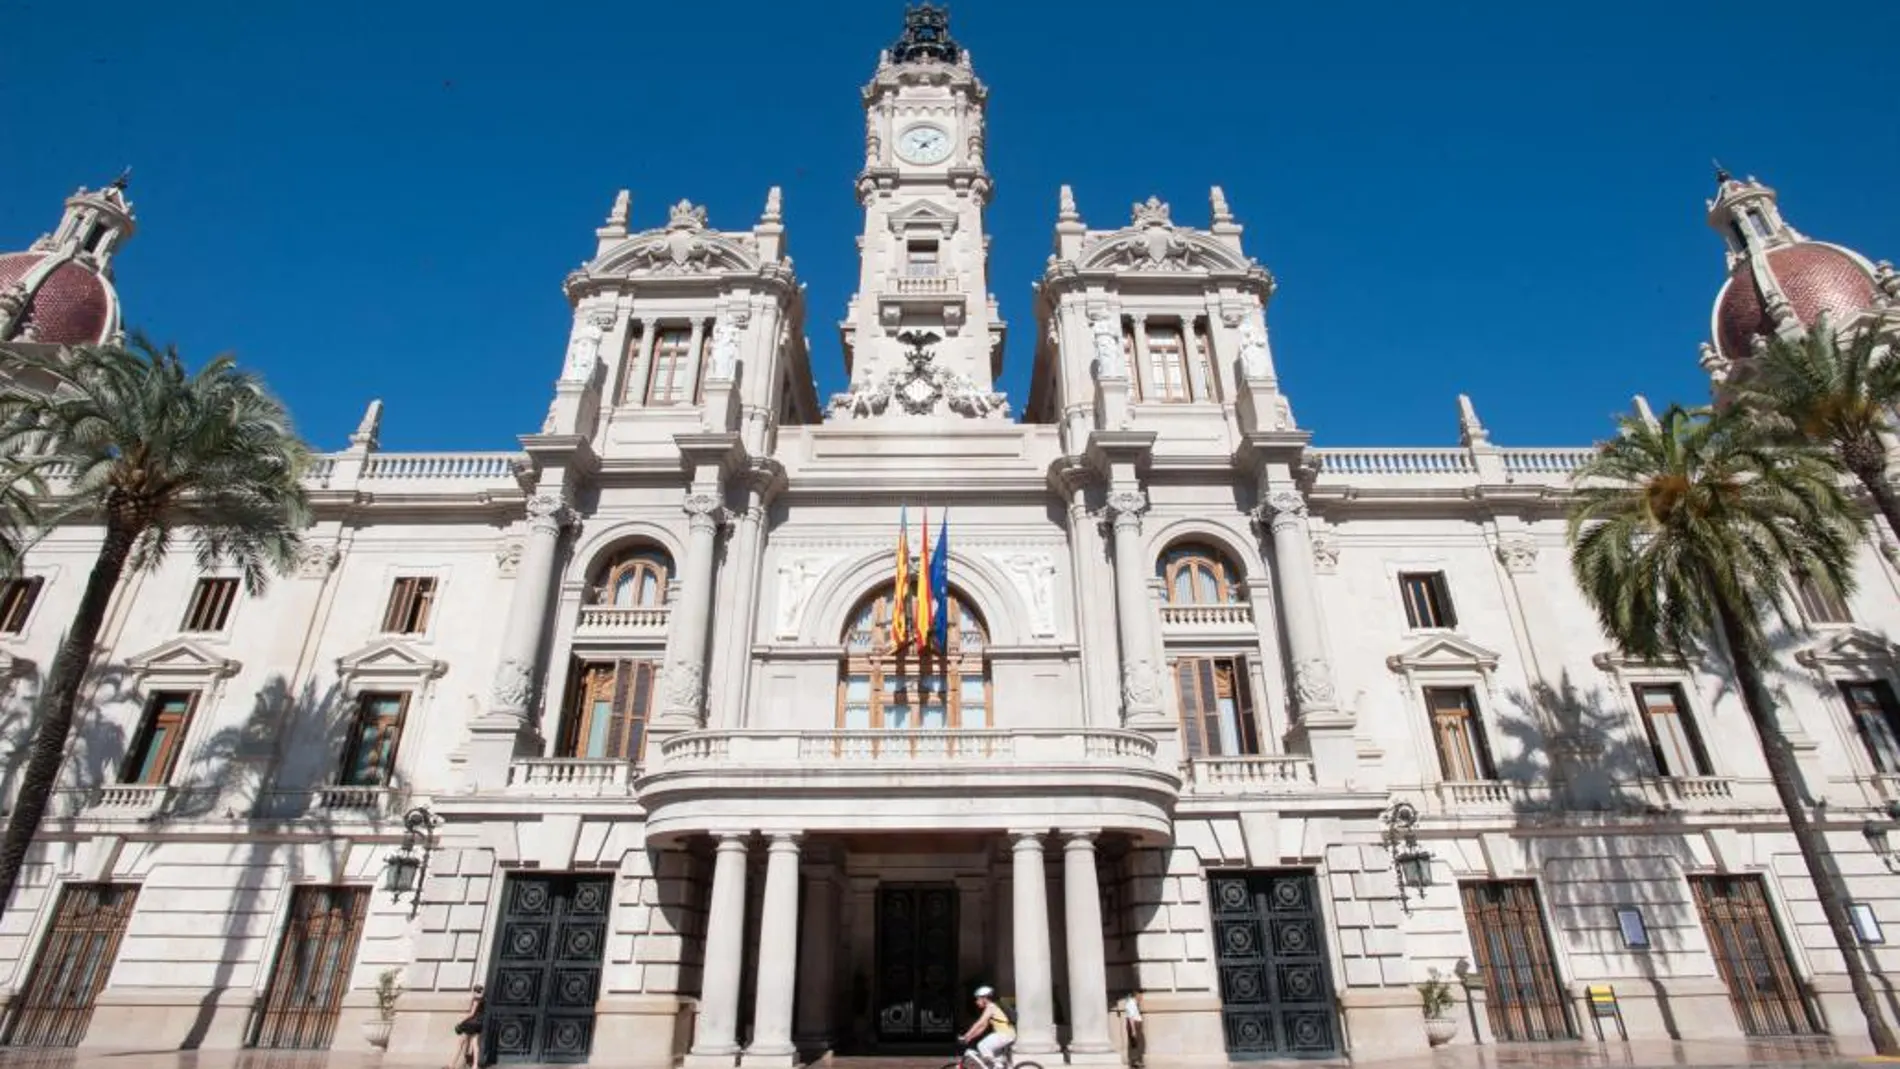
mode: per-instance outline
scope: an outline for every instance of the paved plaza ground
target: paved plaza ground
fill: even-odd
[[[1872,1056],[1865,1041],[1787,1040],[1675,1043],[1668,1042],[1511,1044],[1449,1047],[1415,1058],[1350,1063],[1345,1061],[1254,1063],[1329,1069],[1350,1065],[1383,1069],[1640,1069],[1681,1066],[1699,1069],[1752,1065],[1821,1067],[1897,1062]],[[358,1054],[243,1051],[32,1051],[0,1049],[0,1069],[440,1069],[442,1063],[405,1057]],[[936,1069],[947,1057],[830,1058],[827,1069]],[[1173,1069],[1162,1062],[1150,1062],[1147,1069]],[[1056,1069],[1062,1062],[1052,1060],[1045,1069]],[[594,1063],[611,1067],[610,1058]]]

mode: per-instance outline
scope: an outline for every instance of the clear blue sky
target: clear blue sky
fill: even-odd
[[[1158,193],[1183,221],[1205,225],[1209,184],[1223,185],[1255,255],[1282,283],[1270,311],[1276,359],[1298,415],[1323,444],[1447,444],[1456,438],[1455,394],[1468,391],[1500,444],[1583,444],[1639,391],[1657,402],[1706,396],[1695,358],[1722,270],[1721,242],[1703,222],[1712,155],[1777,187],[1796,227],[1879,258],[1900,258],[1900,5],[1884,0],[1805,5],[1741,0],[1587,4],[1055,3],[970,0],[951,4],[953,29],[990,87],[992,286],[1012,327],[1003,384],[1020,410],[1032,346],[1030,287],[1049,251],[1058,184],[1071,183],[1091,227],[1125,225],[1130,203]],[[863,158],[859,90],[901,24],[902,0],[807,3],[148,3],[3,0],[0,41],[0,248],[19,248],[55,223],[63,195],[131,166],[141,230],[117,263],[131,321],[201,357],[227,348],[264,373],[319,448],[340,448],[369,397],[386,399],[385,449],[513,448],[515,435],[537,429],[561,363],[569,318],[559,282],[586,257],[617,187],[633,189],[636,226],[659,226],[677,198],[708,204],[715,227],[749,227],[770,184],[783,185],[790,249],[805,284],[821,396],[842,385],[836,326],[854,281],[854,175]]]

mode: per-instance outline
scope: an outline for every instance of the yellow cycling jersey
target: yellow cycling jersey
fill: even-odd
[[[1000,1004],[993,1002],[989,1008],[990,1015],[990,1029],[996,1034],[1007,1037],[1015,1036],[1013,1026]]]

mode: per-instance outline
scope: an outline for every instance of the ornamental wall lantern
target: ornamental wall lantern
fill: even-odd
[[[390,892],[394,901],[400,902],[406,893],[410,898],[413,918],[419,908],[420,887],[435,845],[433,831],[442,822],[427,807],[418,806],[407,811],[403,818],[404,836],[400,850],[385,860],[384,888]]]
[[[1394,804],[1381,814],[1381,822],[1385,827],[1384,842],[1397,877],[1402,905],[1409,913],[1409,897],[1414,892],[1422,900],[1424,891],[1433,885],[1432,854],[1418,845],[1415,832],[1419,817],[1417,809],[1411,803],[1402,801]]]

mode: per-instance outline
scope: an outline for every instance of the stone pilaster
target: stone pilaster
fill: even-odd
[[[1302,738],[1312,759],[1319,784],[1339,787],[1356,778],[1358,761],[1351,712],[1341,710],[1322,627],[1307,507],[1303,493],[1284,486],[1266,492],[1255,515],[1257,522],[1268,530],[1274,554],[1274,573],[1279,589],[1280,624],[1284,631],[1291,663],[1295,738]]]
[[[1157,727],[1164,721],[1159,674],[1152,660],[1153,641],[1146,579],[1151,572],[1140,540],[1141,516],[1148,506],[1146,495],[1138,489],[1119,489],[1108,494],[1106,504],[1113,530],[1113,549],[1118,626],[1121,657],[1121,683],[1124,726],[1132,727]]]
[[[736,1037],[744,943],[744,919],[746,903],[747,832],[719,832],[706,934],[704,966],[694,1045],[685,1062],[687,1069],[730,1069],[739,1050]]]
[[[699,489],[688,493],[682,505],[689,518],[689,534],[681,571],[680,600],[672,610],[672,659],[665,667],[663,717],[671,730],[689,730],[702,724],[704,711],[705,673],[717,532],[724,510],[716,485],[712,490]]]
[[[1053,1017],[1053,983],[1044,852],[1041,831],[1011,831],[1013,858],[1013,895],[1014,971],[1018,1037],[1017,1049],[1020,1054],[1049,1054],[1058,1050]]]
[[[571,517],[563,488],[542,488],[527,501],[528,530],[524,538],[510,608],[487,712],[471,723],[468,774],[477,789],[505,786],[509,761],[532,742],[533,718],[530,713],[536,692],[537,654],[546,628],[561,534]]]
[[[1103,919],[1101,913],[1094,830],[1072,830],[1063,832],[1064,893],[1070,1029],[1069,1056],[1070,1064],[1113,1063],[1118,1060],[1109,1031],[1108,1001]]]

